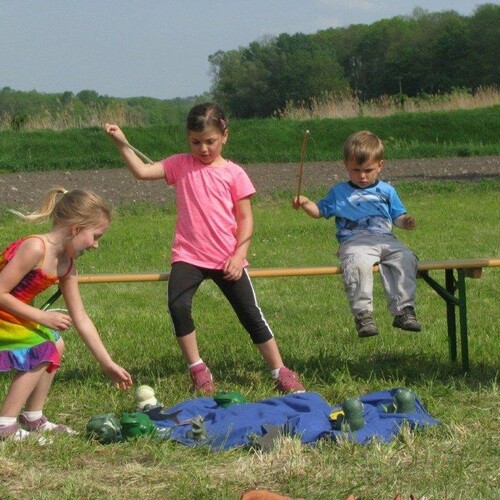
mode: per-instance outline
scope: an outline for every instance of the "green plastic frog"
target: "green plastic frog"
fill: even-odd
[[[121,415],[120,422],[122,429],[122,434],[125,439],[131,439],[154,434],[157,428],[147,414],[140,412],[135,412],[133,413],[124,413]]]
[[[349,398],[344,401],[341,406],[344,413],[344,417],[343,424],[349,429],[347,430],[356,431],[360,429],[365,426],[365,421],[363,415],[363,404],[359,399],[355,398]]]
[[[86,430],[87,436],[91,439],[96,440],[102,444],[107,444],[123,440],[122,439],[122,428],[120,423],[113,413],[108,413],[106,414],[96,415],[90,418],[86,426]]]
[[[230,391],[226,392],[222,391],[215,392],[214,398],[215,402],[220,406],[226,408],[233,404],[242,404],[247,402],[246,398],[238,391]]]

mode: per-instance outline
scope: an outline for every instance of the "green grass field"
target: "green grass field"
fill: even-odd
[[[98,366],[73,329],[65,333],[66,353],[46,406],[46,415],[83,433],[77,437],[56,437],[52,445],[41,447],[32,443],[0,442],[0,498],[101,498],[236,499],[247,488],[266,488],[295,497],[322,499],[342,499],[352,492],[357,498],[392,499],[397,492],[428,499],[489,499],[499,496],[499,402],[498,375],[500,356],[498,301],[500,293],[499,269],[485,269],[481,279],[467,281],[471,372],[465,375],[448,360],[445,303],[421,280],[417,287],[417,313],[424,329],[419,335],[393,330],[378,278],[375,287],[375,317],[381,333],[377,338],[358,340],[339,277],[258,278],[253,281],[262,308],[273,329],[286,364],[300,372],[308,390],[319,392],[332,406],[351,396],[402,386],[412,388],[441,426],[415,433],[405,430],[390,444],[374,443],[368,446],[323,441],[316,447],[302,446],[297,439],[283,438],[269,454],[244,450],[217,452],[147,439],[105,446],[86,441],[83,431],[90,415],[131,410],[134,406],[132,393],[116,392],[100,372]],[[88,309],[113,357],[133,374],[136,383],[154,386],[159,400],[167,407],[190,398],[188,373],[172,333],[165,307],[166,283],[82,284],[81,291]],[[418,227],[414,232],[398,231],[398,236],[414,250],[421,260],[500,257],[498,230],[500,182],[485,183],[402,183],[397,186],[409,212],[415,216]],[[221,390],[239,390],[252,402],[276,395],[267,368],[214,284],[205,282],[196,296],[194,310],[202,356],[209,364]],[[313,220],[290,208],[291,192],[271,198],[256,198],[254,208],[256,228],[250,254],[251,267],[288,267],[338,264],[331,221]],[[167,270],[175,215],[171,210],[143,204],[119,207],[114,221],[97,252],[85,255],[78,263],[80,274],[111,272],[154,272]],[[21,235],[44,230],[21,223],[2,209],[0,246]],[[5,394],[10,378],[3,373],[0,379],[0,398]],[[432,275],[440,282],[444,277],[438,271]]]
[[[269,162],[298,162],[300,147],[305,130],[311,131],[306,161],[328,161],[342,159],[342,144],[349,135],[358,130],[368,129],[379,135],[385,144],[388,159],[499,155],[498,124],[500,117],[500,106],[467,110],[403,113],[380,118],[360,117],[345,119],[284,120],[270,119],[236,120],[230,122],[230,140],[225,150],[226,157],[243,164]],[[21,172],[110,168],[121,166],[114,147],[106,138],[101,128],[94,127],[81,129],[21,131],[0,131],[0,172]],[[159,127],[123,127],[131,144],[153,159],[159,159],[186,149],[186,132],[183,125]]]

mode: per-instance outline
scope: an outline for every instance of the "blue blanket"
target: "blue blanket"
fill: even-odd
[[[342,409],[340,405],[331,406],[317,393],[309,392],[266,399],[259,402],[234,405],[224,408],[218,405],[213,398],[204,397],[185,401],[169,408],[157,407],[146,412],[160,430],[171,439],[189,446],[209,445],[214,449],[226,449],[243,446],[251,446],[255,444],[255,440],[278,428],[283,435],[298,436],[303,443],[313,443],[321,439],[346,439],[365,444],[376,438],[386,443],[399,433],[403,422],[407,422],[411,429],[435,425],[440,422],[430,416],[420,401],[416,397],[414,413],[386,413],[381,405],[389,405],[397,389],[367,394],[359,398],[363,405],[363,416],[367,425],[354,432],[334,429],[329,418],[331,413]],[[193,417],[203,417],[206,430],[206,438],[197,441],[191,433]]]

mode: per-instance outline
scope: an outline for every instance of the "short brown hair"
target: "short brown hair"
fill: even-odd
[[[384,147],[383,143],[378,136],[367,130],[363,130],[358,132],[357,132],[348,137],[343,146],[344,161],[348,162],[355,161],[359,166],[370,160],[379,161],[383,159],[384,153]]]

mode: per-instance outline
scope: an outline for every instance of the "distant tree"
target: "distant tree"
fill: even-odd
[[[470,24],[469,37],[470,35],[468,61],[466,71],[469,76],[469,80],[468,84],[473,87],[481,86],[500,85],[500,6],[495,4],[485,4],[476,8],[474,15],[470,20]]]
[[[209,57],[212,71],[212,92],[236,117],[267,116],[290,100],[305,103],[325,93],[350,91],[363,100],[389,95],[405,94],[409,96],[449,92],[455,88],[499,84],[500,58],[500,5],[487,4],[478,7],[472,17],[461,16],[456,11],[430,12],[417,7],[410,16],[400,16],[379,21],[369,25],[354,25],[344,28],[332,28],[309,35],[299,33],[292,35],[285,34],[252,43],[247,47],[225,52],[220,51]]]
[[[62,93],[60,97],[60,101],[63,106],[65,106],[69,104],[73,101],[75,97],[73,93],[69,91],[66,91]]]
[[[213,81],[212,91],[214,98],[226,106],[233,116],[241,118],[270,116],[275,110],[282,107],[290,100],[298,101],[306,100],[325,91],[345,89],[348,83],[343,79],[342,68],[321,41],[302,34],[289,35],[283,34],[276,38],[267,38],[259,42],[253,42],[246,48],[224,52],[219,51],[209,57]]]
[[[83,90],[76,94],[77,99],[81,101],[82,104],[87,105],[99,102],[100,99],[99,95],[96,91],[90,90]]]

